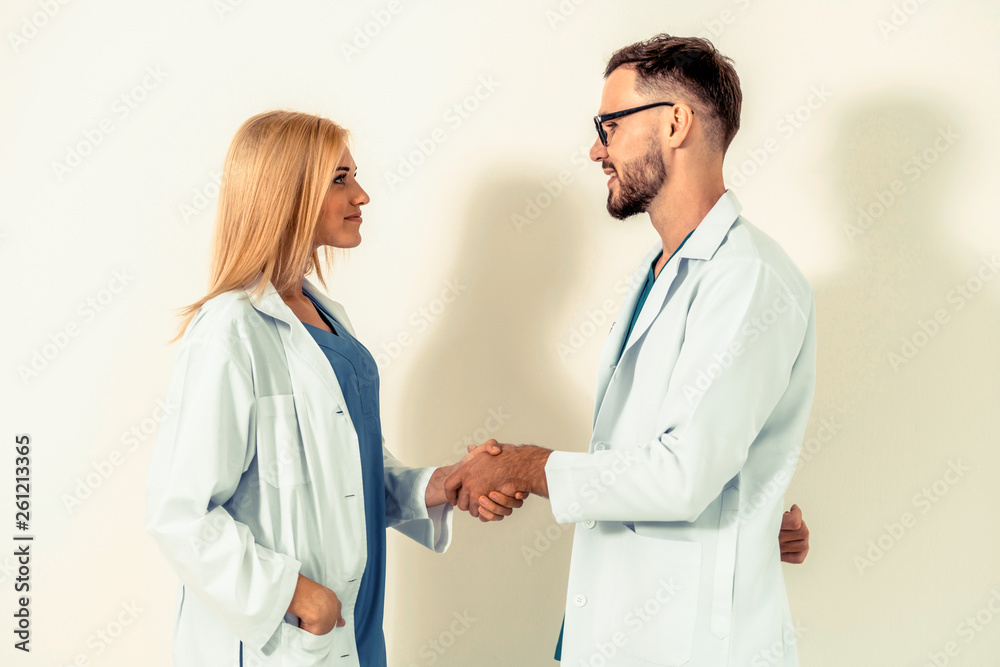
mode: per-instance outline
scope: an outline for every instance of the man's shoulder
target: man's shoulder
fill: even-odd
[[[747,220],[743,216],[739,216],[710,262],[707,262],[706,270],[725,270],[734,262],[751,261],[764,266],[792,290],[800,294],[812,297],[813,291],[808,281],[796,264],[780,244],[771,236]]]

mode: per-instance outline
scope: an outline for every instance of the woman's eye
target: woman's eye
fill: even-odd
[[[332,182],[338,184],[344,184],[344,178],[346,177],[342,175],[335,178]]]

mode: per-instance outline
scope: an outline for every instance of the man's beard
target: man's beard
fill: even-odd
[[[617,167],[613,167],[620,187],[616,196],[610,188],[607,203],[608,212],[616,219],[623,220],[633,215],[646,211],[648,206],[660,191],[666,178],[666,171],[659,145],[651,140],[649,149],[644,156],[622,165],[629,175],[627,179],[623,177],[623,172]]]

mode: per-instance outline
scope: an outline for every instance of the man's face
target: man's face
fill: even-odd
[[[609,175],[607,209],[614,218],[623,219],[645,211],[662,188],[667,175],[657,131],[659,114],[664,107],[656,107],[605,122],[604,127],[608,135],[608,146],[604,146],[598,137],[590,151],[591,160],[600,161],[605,173]],[[604,86],[599,114],[610,113],[648,104],[651,100],[641,97],[635,90],[636,73],[630,68],[618,68],[608,77]]]

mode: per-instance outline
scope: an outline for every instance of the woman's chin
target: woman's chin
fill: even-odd
[[[362,242],[362,238],[359,232],[356,236],[339,239],[333,243],[325,244],[331,247],[341,249],[349,249],[357,247]]]

